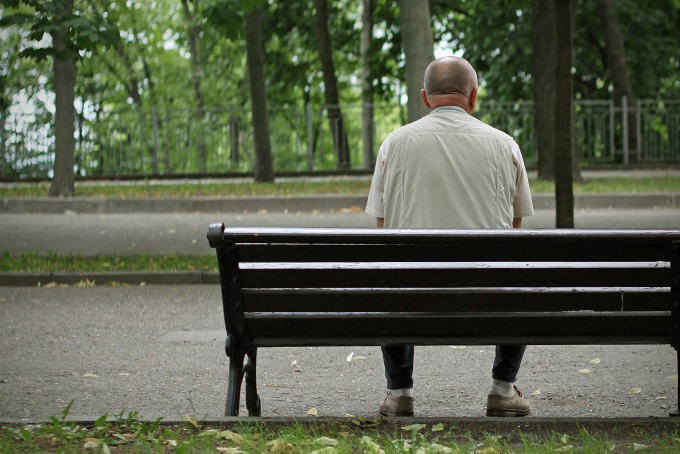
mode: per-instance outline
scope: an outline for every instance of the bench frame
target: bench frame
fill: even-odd
[[[283,346],[412,345],[462,345],[525,344],[529,345],[668,344],[676,350],[678,375],[680,371],[680,230],[521,230],[432,230],[292,228],[230,228],[212,223],[207,234],[210,246],[216,249],[227,338],[224,347],[230,363],[225,415],[238,416],[242,383],[245,379],[245,401],[249,416],[261,416],[261,401],[257,391],[257,348]],[[500,321],[512,317],[513,331],[503,331]],[[677,408],[668,415],[680,416]],[[680,409],[680,382],[677,401]]]

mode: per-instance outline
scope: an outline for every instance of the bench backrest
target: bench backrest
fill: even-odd
[[[677,345],[672,319],[673,301],[680,301],[678,253],[680,230],[416,230],[290,228],[229,228],[213,223],[207,237],[217,252],[227,331],[244,347],[298,345],[475,344],[515,343],[530,344],[584,344],[669,343]]]

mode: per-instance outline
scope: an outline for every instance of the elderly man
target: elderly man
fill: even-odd
[[[456,57],[444,57],[431,63],[425,73],[422,100],[430,111],[428,115],[391,133],[380,148],[365,212],[376,217],[378,227],[392,228],[493,229],[521,227],[522,217],[534,215],[526,171],[519,147],[512,137],[472,117],[477,98],[478,88],[476,72],[467,60]],[[492,369],[492,379],[487,401],[486,416],[526,416],[531,409],[514,384],[526,347],[518,345],[498,345]],[[380,414],[387,416],[413,416],[413,346],[383,346],[382,350],[387,382],[387,394],[380,406]]]

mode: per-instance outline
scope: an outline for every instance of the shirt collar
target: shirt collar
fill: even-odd
[[[443,111],[459,111],[463,113],[467,112],[462,108],[458,106],[441,106],[434,109],[429,113],[433,113]]]

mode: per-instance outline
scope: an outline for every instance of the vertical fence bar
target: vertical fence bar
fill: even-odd
[[[159,139],[158,116],[157,107],[153,105],[152,111],[153,133],[153,138],[154,142],[153,149],[153,157],[152,168],[155,175],[159,175],[158,156]]]
[[[308,169],[310,172],[314,170],[313,141],[313,127],[312,108],[311,103],[307,103],[306,106],[307,135],[307,145],[308,165]]]
[[[626,167],[629,163],[629,135],[628,112],[628,107],[627,96],[623,95],[621,99],[622,132],[623,156],[623,162]]]
[[[610,147],[611,159],[614,160],[615,158],[615,107],[613,101],[610,101],[610,121],[609,125],[610,133],[609,142],[610,140]]]

